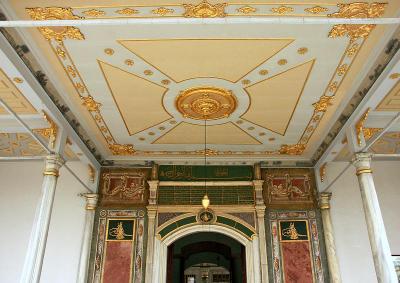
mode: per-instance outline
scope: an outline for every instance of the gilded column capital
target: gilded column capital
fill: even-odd
[[[360,152],[355,154],[352,160],[353,165],[356,167],[356,174],[357,176],[364,173],[372,173],[372,171],[370,167],[372,155],[371,153]]]
[[[147,209],[147,214],[150,220],[151,219],[155,219],[155,218],[157,214],[157,206],[153,205],[150,205],[146,207]]]
[[[256,216],[259,218],[263,218],[265,215],[266,206],[262,204],[263,205],[257,204],[255,207],[256,212]]]
[[[264,205],[263,193],[263,188],[264,180],[253,180],[253,184],[255,192],[255,197],[256,205]]]
[[[319,205],[320,209],[330,209],[330,202],[332,195],[332,193],[330,192],[324,192],[319,194]]]
[[[85,194],[81,194],[85,197],[86,201],[86,210],[95,210],[97,206],[99,195],[94,193],[87,193]]]
[[[157,203],[157,194],[159,182],[158,180],[148,180],[147,182],[149,185],[150,196],[149,197],[149,204],[152,205],[156,205]]]
[[[45,176],[53,176],[58,177],[59,175],[59,170],[61,167],[65,162],[61,155],[57,154],[50,154],[52,155],[48,155],[45,160],[45,168],[43,174]]]
[[[254,180],[252,181],[254,186],[254,187],[257,191],[257,189],[261,190],[260,189],[262,190],[264,182],[264,180]]]

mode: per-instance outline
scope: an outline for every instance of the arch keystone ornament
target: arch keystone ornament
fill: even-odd
[[[237,106],[236,98],[230,90],[214,87],[195,87],[197,88],[192,88],[182,91],[176,99],[176,107],[183,117],[198,120],[212,120],[229,117],[235,110]]]

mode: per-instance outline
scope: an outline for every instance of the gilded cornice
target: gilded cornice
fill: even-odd
[[[182,4],[185,9],[183,16],[189,18],[207,18],[226,17],[227,15],[225,12],[225,7],[229,4],[225,3],[211,4],[206,1],[203,1],[197,5],[189,4]]]
[[[332,101],[334,97],[333,96],[329,96],[323,95],[318,102],[313,103],[313,107],[314,106],[316,112],[326,112],[328,107],[331,106],[332,106],[331,99]]]
[[[329,17],[340,18],[376,18],[382,16],[384,13],[386,3],[377,3],[355,2],[356,3],[342,4],[338,4],[339,10],[338,12],[328,15]],[[346,36],[350,38],[351,42],[359,38],[367,38],[371,31],[375,28],[376,24],[362,24],[358,25],[352,24],[340,24],[334,25],[329,33],[329,37],[333,38]]]
[[[111,151],[113,155],[134,155],[136,151],[134,150],[133,145],[127,144],[109,144],[109,148]]]
[[[295,155],[300,155],[304,152],[306,145],[304,144],[297,144],[293,145],[282,145],[280,150],[279,151],[280,154]]]
[[[99,112],[100,112],[99,108],[103,105],[102,104],[95,101],[92,96],[88,95],[90,96],[85,97],[81,96],[82,104],[83,105],[86,107],[88,111]]]
[[[30,17],[34,20],[72,20],[81,19],[81,17],[74,15],[71,8],[53,7],[48,7],[42,8],[27,8],[26,10]],[[47,40],[56,39],[59,43],[68,38],[76,40],[83,40],[84,36],[78,28],[70,26],[67,26],[60,29],[54,29],[50,27],[40,27],[38,28],[43,35]]]

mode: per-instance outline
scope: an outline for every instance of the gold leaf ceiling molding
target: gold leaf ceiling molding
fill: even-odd
[[[114,18],[147,18],[170,17],[203,18],[219,18],[241,16],[291,16],[324,17],[331,13],[336,12],[337,8],[336,4],[323,3],[294,3],[282,5],[278,5],[273,3],[231,3],[221,2],[213,4],[206,1],[202,1],[197,4],[187,3],[180,3],[157,6],[147,5],[121,5],[99,6],[86,6],[72,7],[73,13],[85,19]]]
[[[48,40],[60,62],[64,67],[68,76],[73,84],[78,94],[81,98],[89,97],[96,98],[91,96],[64,45],[62,40],[75,39],[85,39],[79,30],[74,30],[71,34],[69,29],[66,28],[60,31],[56,30],[48,31],[43,34]],[[336,71],[327,87],[325,93],[320,97],[333,97],[347,73],[362,44],[369,33],[362,32],[356,33],[347,30],[350,40],[346,50],[338,66]],[[129,154],[152,155],[177,154],[199,154],[195,151],[189,151],[179,152],[173,151],[169,152],[165,151],[135,151],[132,145],[128,144],[126,145],[117,143],[111,134],[102,116],[100,106],[96,109],[88,108],[99,129],[104,136],[113,154]],[[283,145],[278,151],[253,151],[252,153],[237,151],[239,152],[230,152],[224,151],[220,154],[227,155],[260,154],[264,155],[273,154],[302,154],[310,137],[311,137],[326,111],[325,107],[315,107],[313,116],[298,143],[291,145]],[[46,10],[52,9],[54,8],[34,8],[38,14],[29,13],[33,19],[51,19],[54,15],[49,15]],[[65,17],[82,17],[80,10],[75,16],[69,8],[64,8],[69,11],[59,11],[60,15]],[[299,6],[290,4],[294,6],[293,15],[298,15]],[[328,9],[327,13],[338,12],[331,7],[325,7]],[[380,16],[383,12],[377,12],[377,14],[368,14],[368,17]],[[332,37],[344,36],[347,33],[339,32]],[[308,5],[308,3],[304,9],[315,7],[315,5]],[[365,27],[361,24],[359,28],[365,31]],[[357,14],[352,14],[348,17],[357,17]],[[248,84],[248,78],[241,82]],[[233,7],[237,9],[243,6]],[[365,8],[359,5],[361,10]],[[228,4],[226,11],[230,8]],[[102,12],[97,16],[101,17]],[[121,10],[120,5],[117,9]],[[355,5],[360,3],[351,3]],[[326,107],[330,105],[327,102]],[[36,9],[44,9],[41,11]],[[109,14],[105,12],[105,16]]]

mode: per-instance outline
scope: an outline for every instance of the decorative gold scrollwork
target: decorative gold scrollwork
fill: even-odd
[[[207,18],[226,17],[227,15],[225,12],[225,7],[229,4],[225,3],[220,3],[212,5],[206,1],[203,1],[197,5],[189,4],[183,4],[184,9],[185,7],[185,12],[182,16],[189,18]]]

